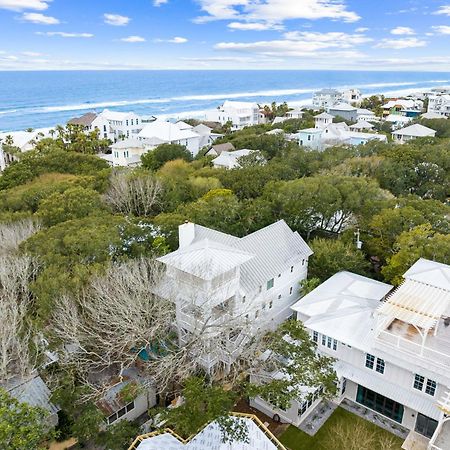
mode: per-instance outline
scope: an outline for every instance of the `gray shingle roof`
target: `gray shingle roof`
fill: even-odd
[[[89,112],[79,117],[69,120],[68,123],[69,124],[75,125],[90,126],[95,119],[97,118],[97,114],[95,113]]]

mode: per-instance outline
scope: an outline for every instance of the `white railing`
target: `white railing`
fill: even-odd
[[[415,342],[409,340],[384,330],[380,332],[378,339],[378,343],[389,345],[407,353],[413,354],[414,356],[423,358],[428,360],[434,364],[450,370],[450,354],[441,352]]]

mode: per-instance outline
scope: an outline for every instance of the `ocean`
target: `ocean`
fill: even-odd
[[[139,114],[178,118],[189,117],[202,117],[204,110],[215,108],[225,100],[255,101],[261,104],[286,101],[296,104],[308,103],[314,91],[323,88],[338,88],[353,87],[358,88],[366,95],[373,93],[397,94],[450,84],[450,73],[357,71],[40,71],[36,72],[0,72],[0,131],[11,131],[54,126],[89,111],[101,111],[106,108],[119,111],[133,111]]]

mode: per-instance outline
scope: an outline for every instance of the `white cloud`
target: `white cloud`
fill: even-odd
[[[134,36],[129,36],[121,39],[122,42],[133,43],[147,42],[146,41],[146,39],[140,36],[132,35]]]
[[[166,43],[179,44],[183,44],[189,41],[188,40],[188,39],[183,37],[174,37],[170,39],[156,39],[155,42]]]
[[[360,28],[356,28],[355,31],[357,33],[363,33],[369,31],[369,28],[365,27],[358,27]]]
[[[228,24],[228,28],[233,30],[252,31],[280,30],[284,28],[280,25],[274,24],[268,22],[264,23],[252,22],[232,22]]]
[[[342,20],[346,22],[354,22],[361,19],[356,13],[348,10],[346,5],[343,0],[303,0],[299,1],[285,0],[197,0],[202,10],[208,14],[197,18],[196,22],[200,23],[215,20],[240,20],[275,23],[281,23],[286,20],[301,19],[306,19],[313,20],[326,18],[334,20]]]
[[[390,31],[391,34],[396,35],[414,35],[415,33],[415,32],[412,28],[403,26],[398,26]]]
[[[131,19],[128,17],[120,15],[114,14],[106,13],[103,15],[104,21],[105,23],[114,26],[123,26],[127,25],[130,21]]]
[[[16,11],[20,11],[28,9],[33,10],[46,10],[48,7],[48,3],[53,0],[0,0],[0,9],[4,9]]]
[[[450,35],[450,26],[444,25],[440,25],[442,26],[434,26],[432,27],[437,33],[446,35]]]
[[[339,55],[342,57],[357,57],[362,55],[353,47],[372,41],[372,39],[362,34],[350,34],[338,32],[321,33],[317,32],[305,32],[296,31],[284,33],[284,39],[267,41],[245,42],[223,42],[216,44],[215,48],[219,50],[224,50],[254,53],[259,55],[284,57],[285,56],[290,57],[307,56],[316,57],[315,52],[320,57],[326,54],[320,51],[333,49],[334,53],[328,52],[331,57]]]
[[[374,47],[379,48],[389,48],[398,50],[399,49],[414,48],[421,47],[425,47],[427,44],[427,42],[416,38],[406,38],[402,39],[383,39]]]
[[[29,51],[25,51],[20,53],[24,56],[33,57],[38,57],[42,56],[42,53]]]
[[[154,0],[153,5],[154,3],[154,6],[158,7],[162,5],[163,4],[169,3],[168,2],[168,0]]]
[[[434,14],[441,15],[446,15],[450,16],[450,4],[448,5],[444,5],[439,8]]]
[[[60,22],[57,18],[49,16],[39,13],[24,13],[21,18],[21,20],[37,24],[50,25],[56,25],[60,23]]]
[[[61,32],[36,32],[37,35],[48,36],[52,37],[54,36],[66,38],[90,38],[94,37],[94,35],[90,33],[81,33]]]

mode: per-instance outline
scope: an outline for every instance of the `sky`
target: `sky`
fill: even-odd
[[[450,71],[450,0],[131,0],[0,0],[0,70],[147,69],[330,69],[375,70]]]

